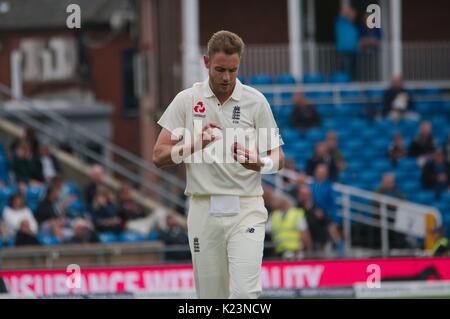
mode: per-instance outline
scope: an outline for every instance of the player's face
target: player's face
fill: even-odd
[[[216,95],[230,95],[233,90],[235,85],[239,67],[240,61],[240,56],[236,53],[229,55],[223,52],[218,52],[209,57],[205,55],[204,60],[205,64],[209,71],[210,84],[213,91]]]

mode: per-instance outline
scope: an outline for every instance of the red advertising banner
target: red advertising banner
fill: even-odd
[[[168,265],[158,266],[119,268],[82,269],[78,272],[74,271],[58,270],[2,271],[0,275],[4,280],[9,293],[19,296],[33,296],[37,297],[73,294],[117,293],[170,292],[194,292],[194,286],[192,269],[191,265]],[[285,262],[264,262],[261,277],[263,289],[290,288],[307,288],[348,287],[357,282],[366,282],[369,277],[377,271],[380,281],[440,280],[450,280],[450,258],[398,258],[394,259],[336,260],[324,260]]]

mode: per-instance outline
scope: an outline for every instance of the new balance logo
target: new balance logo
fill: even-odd
[[[195,237],[193,240],[194,252],[200,252],[199,240],[198,237]]]
[[[255,229],[253,228],[248,228],[247,231],[249,233],[254,233],[255,231]]]

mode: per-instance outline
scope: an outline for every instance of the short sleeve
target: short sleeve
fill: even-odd
[[[181,92],[177,94],[173,100],[166,109],[161,117],[158,122],[160,126],[166,129],[176,136],[180,137],[180,129],[186,128],[186,109],[185,105],[186,101],[186,92]]]
[[[280,134],[279,129],[276,123],[269,104],[265,98],[264,99],[259,108],[256,117],[255,124],[258,136],[258,149],[260,153],[266,152],[270,150],[274,149],[284,144],[281,138]]]

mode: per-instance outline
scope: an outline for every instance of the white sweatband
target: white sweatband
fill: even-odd
[[[274,169],[274,165],[273,160],[269,157],[261,157],[260,159],[263,164],[263,165],[260,170],[261,174],[271,174],[276,173],[277,170]]]

